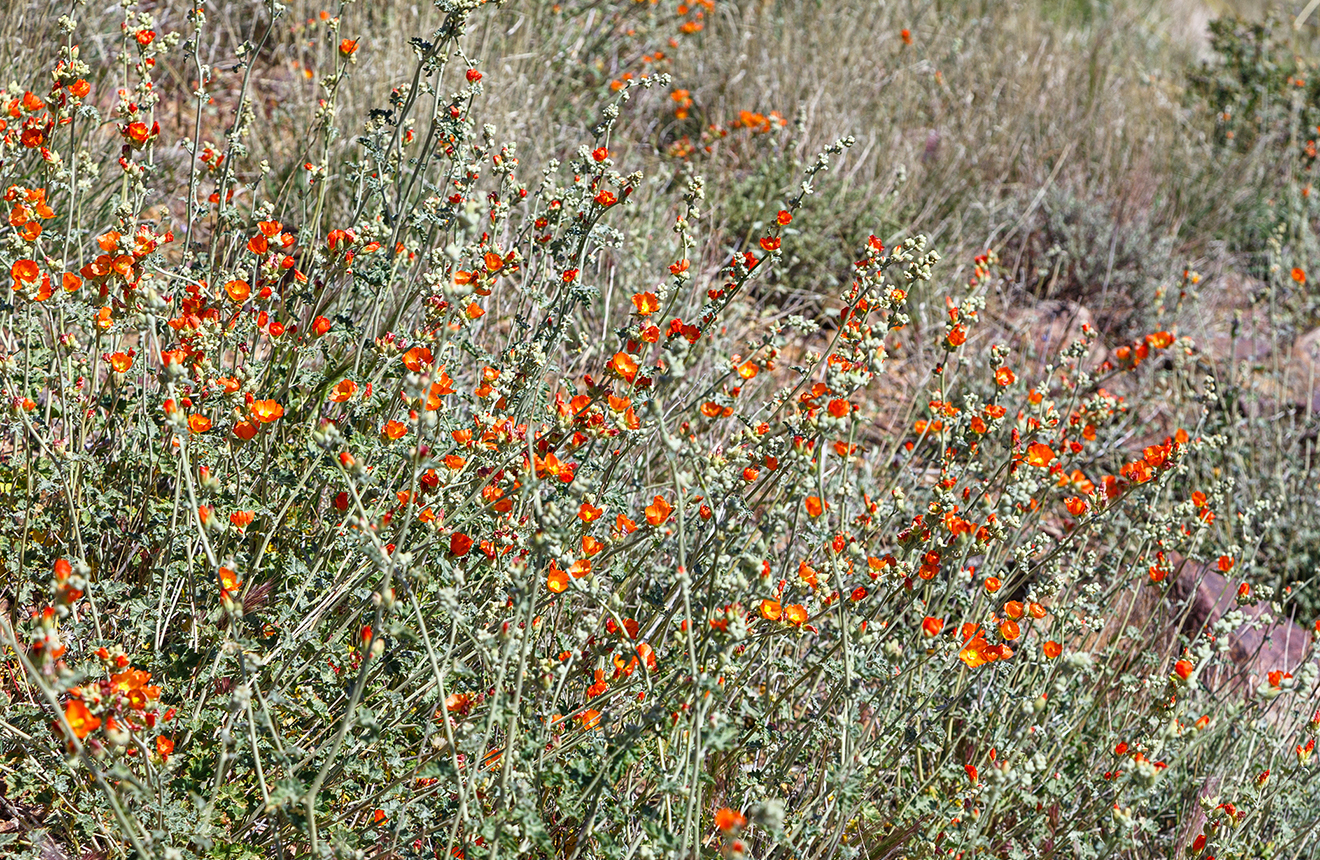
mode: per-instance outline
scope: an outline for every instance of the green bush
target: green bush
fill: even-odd
[[[4,706],[2,791],[15,822],[0,843],[18,856],[287,857],[1305,856],[1316,830],[1314,660],[1230,698],[1201,679],[1234,666],[1225,625],[1183,635],[1137,607],[1165,600],[1175,554],[1239,559],[1213,525],[1235,513],[1231,486],[1206,477],[1229,438],[1212,424],[1218,396],[1191,342],[1163,329],[1138,332],[1102,368],[1085,365],[1086,341],[1063,347],[1039,374],[1023,371],[981,320],[1001,278],[993,252],[952,273],[920,235],[893,245],[859,233],[825,311],[810,319],[753,296],[759,283],[792,276],[797,237],[849,136],[802,160],[792,185],[775,176],[739,244],[709,233],[705,180],[693,172],[673,193],[631,168],[616,141],[624,116],[668,80],[639,74],[600,97],[585,135],[564,159],[523,166],[523,145],[482,120],[502,95],[499,69],[467,49],[475,34],[507,26],[513,11],[440,0],[438,26],[412,43],[414,70],[348,133],[337,98],[368,50],[333,17],[313,23],[320,102],[288,162],[266,160],[249,100],[280,6],[252,16],[255,38],[241,56],[227,130],[205,121],[213,80],[201,73],[183,170],[160,123],[155,74],[195,57],[214,26],[196,9],[175,34],[130,7],[121,28],[117,92],[98,92],[74,51],[75,21],[46,77],[2,94],[10,116],[0,148],[0,180],[9,214],[0,260],[13,277],[0,331]],[[611,21],[654,20],[649,9],[626,2],[592,5]],[[668,23],[693,36],[716,11],[707,1]],[[1175,421],[1161,434],[1142,411],[1153,402]],[[566,52],[588,33],[560,23]]]

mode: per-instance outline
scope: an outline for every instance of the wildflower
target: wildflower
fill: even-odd
[[[633,381],[639,368],[637,361],[625,352],[617,352],[613,357],[609,363],[609,369],[630,383]]]
[[[331,325],[330,320],[324,316],[317,316],[314,320],[312,326],[313,333],[317,336],[322,336],[329,332]]]
[[[475,83],[480,81],[483,77],[481,72],[474,68],[467,69],[465,74],[466,80],[470,83]]]
[[[239,588],[241,584],[235,571],[225,567],[218,568],[218,579],[223,593],[235,592]]]
[[[581,505],[578,512],[578,517],[585,523],[591,523],[603,515],[603,508],[593,506],[588,502],[584,501]]]
[[[936,617],[926,616],[921,625],[923,634],[928,637],[933,637],[937,635],[942,631],[944,624],[944,620]]]
[[[345,38],[339,43],[338,50],[340,55],[346,58],[351,57],[357,50],[359,40],[352,40]]]
[[[450,537],[450,551],[453,556],[460,557],[466,555],[470,550],[473,544],[473,539],[464,533],[455,531]]]
[[[648,316],[657,312],[660,308],[659,299],[653,292],[646,292],[633,295],[632,300],[636,308],[638,314],[642,316]]]
[[[162,759],[167,761],[174,749],[174,743],[172,739],[162,735],[156,737],[156,746],[157,752]]]
[[[65,709],[65,718],[73,732],[79,739],[83,739],[91,732],[97,729],[101,724],[101,719],[93,715],[82,700],[74,698],[69,701]]]
[[[211,429],[212,425],[211,419],[201,414],[193,414],[188,417],[187,422],[190,430],[194,433],[203,433]]]
[[[773,621],[779,619],[783,612],[783,608],[779,602],[769,599],[761,600],[759,611],[763,618]]]
[[[779,225],[783,226],[789,224],[792,220],[792,214],[785,210],[779,210],[776,220]]]
[[[978,632],[960,651],[958,657],[968,668],[977,668],[995,659],[989,652],[989,644],[982,633]]]
[[[1000,367],[995,372],[995,379],[998,385],[1003,386],[1007,386],[1011,384],[1015,381],[1015,375],[1011,369],[1006,367]]]
[[[901,39],[905,45],[911,45],[913,40],[909,29],[903,28],[900,34]]]
[[[1044,643],[1043,648],[1043,652],[1046,657],[1050,659],[1054,659],[1061,655],[1062,651],[1062,646],[1057,642],[1051,640]]]
[[[664,523],[669,517],[673,508],[663,497],[655,495],[652,504],[647,506],[645,510],[646,519],[649,524],[653,526],[658,526]]]
[[[224,289],[232,301],[240,304],[246,301],[250,295],[250,286],[246,280],[235,279],[230,281],[225,284]]]
[[[1174,671],[1176,679],[1184,683],[1188,681],[1195,671],[1195,665],[1189,661],[1184,659],[1179,659],[1174,666]]]
[[[567,573],[559,568],[557,564],[552,561],[547,576],[547,586],[552,592],[561,593],[568,588],[569,581],[569,577]]]
[[[796,604],[783,607],[783,616],[785,621],[795,626],[800,626],[808,620],[808,613],[802,605]]]
[[[1055,454],[1050,447],[1042,443],[1037,442],[1030,445],[1027,450],[1027,461],[1030,465],[1041,468],[1047,468],[1051,462],[1055,459]]]
[[[1295,266],[1291,271],[1291,278],[1298,284],[1303,286],[1306,282],[1306,275],[1303,269]]]
[[[283,416],[284,412],[282,405],[272,399],[255,401],[251,404],[250,409],[252,416],[262,423],[269,423],[274,421]]]
[[[725,807],[716,812],[715,817],[715,824],[717,828],[726,833],[743,827],[746,823],[746,817],[738,811]]]
[[[805,499],[804,504],[808,515],[814,518],[822,515],[824,506],[820,498],[816,496],[810,496]]]
[[[346,402],[357,392],[358,386],[356,382],[348,379],[343,379],[331,390],[330,400],[334,402]]]

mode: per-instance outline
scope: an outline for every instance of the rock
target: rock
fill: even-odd
[[[1083,328],[1089,326],[1091,331],[1096,331],[1096,322],[1088,308],[1075,302],[1053,299],[1047,299],[1028,307],[1011,310],[1007,315],[1007,320],[1015,337],[1027,354],[1042,364],[1054,359],[1060,350],[1083,338]],[[1081,363],[1084,368],[1101,364],[1108,355],[1097,333],[1086,356]]]
[[[1310,416],[1320,412],[1320,328],[1315,328],[1297,338],[1293,346],[1290,373],[1294,399]]]
[[[1191,639],[1210,629],[1230,610],[1239,609],[1244,617],[1242,623],[1228,633],[1228,660],[1232,667],[1210,666],[1202,678],[1207,687],[1216,692],[1237,692],[1250,696],[1271,671],[1295,672],[1310,656],[1311,636],[1306,629],[1287,618],[1274,618],[1267,603],[1239,606],[1236,601],[1237,584],[1210,566],[1186,560],[1175,566],[1175,577],[1168,592],[1170,621],[1182,621],[1176,629]]]

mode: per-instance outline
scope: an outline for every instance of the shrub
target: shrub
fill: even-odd
[[[1198,679],[1234,659],[1217,646],[1232,626],[1158,639],[1130,595],[1164,596],[1176,554],[1220,554],[1212,523],[1233,508],[1227,483],[1188,484],[1186,475],[1223,441],[1200,425],[1217,396],[1188,339],[1147,331],[1098,369],[1083,364],[1086,341],[1064,348],[1038,376],[1019,379],[1012,354],[979,332],[999,272],[992,252],[967,262],[970,277],[947,276],[925,238],[861,241],[834,311],[811,320],[750,299],[753,286],[792,252],[791,226],[850,138],[805,161],[795,190],[767,208],[749,245],[729,254],[704,236],[706,182],[692,174],[673,198],[622,163],[613,139],[632,99],[665,79],[636,76],[615,89],[568,160],[525,169],[517,144],[480,120],[498,73],[464,49],[470,31],[502,22],[500,10],[441,0],[442,23],[414,43],[415,75],[363,118],[348,161],[336,158],[339,89],[364,51],[331,17],[323,26],[322,103],[292,164],[252,163],[247,83],[260,54],[244,51],[232,125],[221,137],[200,119],[187,147],[186,189],[170,183],[153,77],[157,63],[195,50],[210,25],[199,9],[176,36],[139,11],[125,13],[118,99],[104,120],[69,36],[45,89],[11,92],[0,169],[10,223],[0,258],[13,278],[2,331],[5,618],[4,799],[27,817],[8,843],[29,855],[485,857],[1081,855],[1302,856],[1314,832],[1315,662],[1269,674],[1244,700],[1225,699]],[[1145,418],[1109,388],[1125,383],[1188,419],[1129,449]],[[939,299],[937,325],[913,325],[912,295]],[[89,153],[109,139],[118,153],[96,181]]]

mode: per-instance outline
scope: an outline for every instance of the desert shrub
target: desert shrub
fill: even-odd
[[[1316,239],[1316,205],[1312,191],[1317,140],[1320,136],[1320,79],[1311,73],[1315,65],[1301,36],[1275,18],[1250,23],[1236,18],[1221,18],[1210,22],[1212,58],[1191,74],[1188,91],[1197,107],[1214,113],[1215,160],[1235,171],[1229,198],[1219,205],[1235,214],[1226,233],[1231,248],[1250,262],[1252,273],[1263,280],[1283,272],[1312,270],[1320,260],[1320,246]],[[1320,303],[1304,279],[1276,278],[1276,301],[1299,326],[1307,327],[1320,318]]]
[[[8,92],[0,177],[9,216],[0,261],[12,277],[0,338],[4,690],[2,797],[21,824],[0,836],[18,856],[257,857],[1051,856],[1303,856],[1315,835],[1314,661],[1257,679],[1249,696],[1229,699],[1199,679],[1233,663],[1219,643],[1230,626],[1159,636],[1130,595],[1163,600],[1178,553],[1237,560],[1211,527],[1234,509],[1227,483],[1189,480],[1224,443],[1208,420],[1217,396],[1192,344],[1162,328],[1140,333],[1096,368],[1071,344],[1029,376],[980,322],[1002,276],[994,253],[976,256],[957,277],[922,237],[859,240],[827,313],[811,319],[754,299],[754,286],[789,261],[814,188],[827,189],[848,136],[802,157],[795,182],[768,195],[751,239],[729,249],[698,173],[651,183],[613,148],[620,121],[667,79],[641,74],[601,92],[581,140],[563,160],[523,166],[520,143],[482,119],[503,84],[467,47],[474,34],[505,24],[509,9],[440,0],[437,27],[416,39],[413,76],[349,122],[335,99],[366,52],[332,16],[314,28],[333,49],[315,74],[324,94],[291,162],[268,163],[248,108],[254,54],[242,54],[229,128],[210,128],[203,74],[185,171],[167,162],[152,71],[204,45],[212,23],[197,9],[176,34],[127,8],[112,111],[102,116],[69,39],[41,81]],[[83,169],[99,146],[116,152],[93,183]],[[602,14],[652,14],[605,2]],[[246,20],[280,21],[273,4]],[[1270,600],[1262,583],[1241,601]],[[1142,410],[1159,402],[1164,428]]]
[[[1084,303],[1094,314],[1099,329],[1119,339],[1147,330],[1155,320],[1156,296],[1178,270],[1173,254],[1174,238],[1153,228],[1144,212],[1113,212],[1110,201],[1086,200],[1067,190],[1050,189],[1042,199],[1036,228],[1027,234],[1017,252],[1019,289],[1036,299],[1061,299]]]

